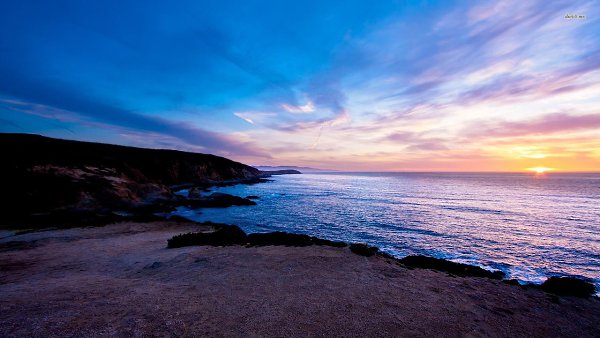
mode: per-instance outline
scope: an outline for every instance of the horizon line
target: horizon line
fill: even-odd
[[[542,174],[538,174],[529,170],[524,169],[523,171],[464,171],[442,170],[425,170],[421,171],[409,170],[406,171],[402,170],[398,170],[362,171],[347,171],[337,170],[323,171],[318,173],[521,173],[519,174],[527,173],[533,175],[541,176],[551,174],[581,173],[600,174],[600,171],[566,171],[554,170],[551,172],[546,172]]]
[[[327,169],[318,168],[318,166],[310,165],[252,165],[241,162],[222,155],[217,155],[213,153],[205,153],[187,150],[168,148],[158,148],[127,145],[118,143],[102,142],[49,136],[39,133],[34,133],[22,132],[18,133],[10,132],[0,132],[0,134],[17,135],[27,135],[36,136],[59,140],[79,142],[102,144],[134,148],[156,150],[164,150],[209,155],[218,156],[244,164],[251,167],[258,167],[262,166],[273,167],[301,167],[319,170],[320,173],[530,173],[533,175],[546,175],[552,173],[557,173],[561,174],[574,173],[600,174],[600,170],[596,171],[582,170],[584,171],[575,171],[571,170],[565,171],[555,168],[553,168],[541,174],[533,172],[529,168],[525,168],[521,171],[509,171],[495,170],[471,171],[449,170],[365,170],[349,170]]]

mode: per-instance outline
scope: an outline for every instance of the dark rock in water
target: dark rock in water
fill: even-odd
[[[202,193],[205,192],[209,191],[209,189],[201,187],[199,187],[195,186],[197,187],[192,187],[188,192],[188,198],[198,198],[202,197]]]
[[[547,279],[540,287],[542,290],[559,295],[564,296],[590,297],[596,293],[596,286],[589,280],[572,277],[558,277],[554,276]]]
[[[418,256],[408,256],[399,260],[399,262],[408,267],[419,268],[424,268],[447,272],[460,276],[484,277],[494,279],[501,279],[506,275],[500,271],[494,271],[494,272],[483,269],[479,267],[465,264],[452,262],[447,260],[424,256],[416,255]]]
[[[244,198],[237,196],[221,193],[212,193],[214,194],[197,199],[186,199],[175,201],[174,204],[179,205],[183,205],[194,208],[223,208],[233,206],[242,206],[255,205],[257,203],[249,199]]]
[[[376,247],[372,247],[362,243],[352,243],[350,246],[350,250],[354,253],[360,255],[368,257],[372,256],[378,253],[379,249]]]
[[[214,199],[221,198],[227,198],[232,196],[234,196],[229,194],[220,192],[215,192],[211,194],[207,197]]]
[[[283,232],[271,232],[269,233],[256,233],[248,235],[248,244],[251,246],[265,246],[272,245],[276,246],[280,245],[301,247],[303,246],[320,245],[328,246],[341,247],[346,246],[346,243],[327,240],[314,237],[302,234],[295,234]]]
[[[250,196],[246,196],[246,200],[247,199],[253,200],[260,199],[259,196],[253,195],[248,195]]]
[[[168,240],[168,248],[174,248],[199,245],[198,246],[208,245],[213,246],[224,246],[245,244],[247,241],[247,236],[245,232],[235,225],[229,225],[219,224],[216,231],[209,233],[190,233],[177,235]]]
[[[221,193],[214,193],[208,196],[208,200],[214,203],[215,207],[226,207],[236,205],[234,206],[255,205],[257,204],[254,201],[237,196]]]
[[[302,174],[300,171],[291,169],[287,169],[289,170],[282,170],[264,171],[260,172],[265,176],[267,177],[273,175],[279,175],[298,174]]]
[[[215,182],[211,182],[210,186],[223,187],[236,185],[240,184],[247,185],[255,185],[253,184],[272,182],[272,180],[264,178],[264,175],[261,174],[260,177],[249,178],[234,180],[221,181]]]

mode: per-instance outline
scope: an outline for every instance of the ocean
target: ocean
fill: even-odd
[[[200,211],[181,208],[176,213],[198,221],[211,221],[238,225],[247,232],[284,231],[310,235],[328,239],[367,243],[397,257],[413,254],[422,254],[480,266],[494,270],[501,270],[519,281],[540,283],[550,275],[571,275],[591,278],[600,287],[600,174],[549,173],[544,175],[524,173],[326,173],[273,176],[272,182],[253,185],[240,185],[216,188],[212,190],[241,196],[258,195],[257,206],[244,206],[221,209],[204,209]]]

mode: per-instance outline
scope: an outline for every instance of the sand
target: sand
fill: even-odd
[[[188,337],[335,336],[358,337],[587,337],[600,336],[600,300],[593,298],[585,299],[553,296],[536,289],[527,289],[484,278],[454,277],[444,273],[421,269],[410,270],[388,259],[355,255],[347,249],[321,246],[303,247],[190,247],[175,249],[166,249],[167,238],[183,232],[211,230],[191,223],[155,222],[151,223],[122,223],[103,227],[42,231],[10,236],[4,231],[0,240],[0,336],[107,337]]]

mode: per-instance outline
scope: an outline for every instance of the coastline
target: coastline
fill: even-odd
[[[192,246],[173,249],[167,248],[167,240],[180,233],[214,231],[216,227],[181,221],[130,222],[94,227],[29,232],[0,239],[0,261],[3,265],[0,286],[2,315],[0,335],[8,337],[40,335],[63,336],[117,335],[122,336],[197,336],[325,335],[370,336],[413,335],[428,336],[599,336],[597,321],[600,316],[600,301],[595,298],[559,297],[535,288],[526,288],[487,278],[462,277],[429,269],[409,268],[388,257],[377,255],[367,257],[352,253],[349,248],[318,245],[302,246]]]
[[[281,232],[247,234],[235,225],[195,222],[172,214],[180,206],[195,210],[218,210],[232,206],[251,206],[264,199],[254,194],[228,194],[210,188],[266,182],[269,174],[296,174],[290,171],[266,173],[233,161],[209,155],[73,142],[25,136],[5,136],[1,141],[25,137],[24,149],[13,149],[9,157],[11,165],[3,169],[10,202],[3,205],[0,245],[0,300],[0,336],[303,336],[309,335],[388,336],[599,336],[600,300],[588,296],[593,285],[577,279],[548,279],[548,285],[520,285],[514,280],[503,280],[503,273],[425,256],[395,258],[367,244],[338,242],[297,234]],[[44,157],[46,147],[56,152],[50,157]]]
[[[550,276],[570,276],[593,280],[600,290],[598,270],[597,240],[595,207],[586,207],[583,203],[593,203],[589,198],[569,199],[576,202],[571,206],[563,202],[578,192],[565,191],[563,200],[553,199],[560,209],[544,203],[541,185],[552,191],[565,182],[562,176],[558,178],[550,175],[544,180],[525,175],[513,185],[526,188],[511,190],[512,185],[497,191],[500,197],[494,197],[495,189],[488,189],[484,195],[472,192],[481,184],[492,184],[512,179],[505,176],[495,181],[487,175],[480,175],[466,180],[441,178],[436,175],[428,176],[426,180],[391,176],[379,178],[341,173],[337,175],[305,175],[276,178],[270,185],[242,186],[215,189],[217,191],[242,196],[250,194],[261,196],[256,208],[207,209],[197,213],[192,210],[180,209],[178,214],[199,221],[211,221],[235,224],[249,232],[288,231],[348,242],[367,242],[398,258],[410,255],[427,255],[482,267],[491,270],[500,270],[522,283],[540,284]],[[504,203],[503,193],[513,193],[521,196],[518,202]],[[380,193],[369,185],[382,189],[395,183],[399,186]],[[448,192],[448,186],[463,183],[463,188]],[[537,193],[538,197],[520,193],[529,187],[532,194]],[[433,187],[428,195],[422,192]],[[586,190],[579,190],[583,196]]]

